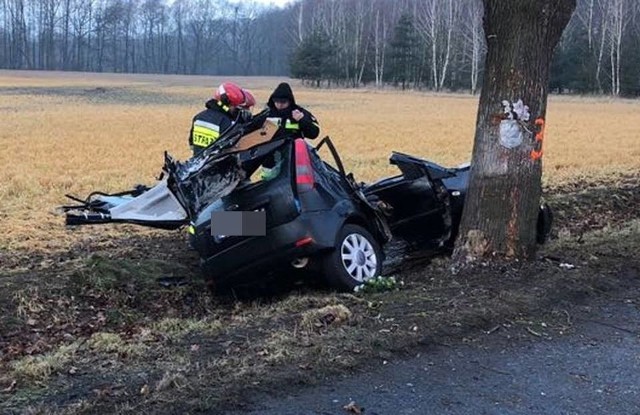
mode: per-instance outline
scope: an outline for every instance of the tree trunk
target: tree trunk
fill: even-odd
[[[431,62],[432,66],[433,88],[437,91],[439,86],[438,73],[438,68],[437,61],[438,63],[437,49],[438,37],[436,11],[436,4],[435,0],[432,4],[430,11],[430,27],[431,49]]]
[[[453,0],[449,0],[448,4],[446,24],[448,26],[446,27],[447,33],[445,47],[445,54],[441,70],[441,73],[439,81],[438,90],[442,90],[444,87],[446,79],[449,64],[451,51],[451,38],[454,26],[454,7]]]
[[[62,67],[65,71],[69,69],[69,34],[70,22],[71,4],[70,0],[65,0],[65,4],[63,22],[63,40],[62,63]]]
[[[178,35],[176,45],[177,50],[176,55],[177,60],[176,65],[176,73],[184,74],[186,71],[184,68],[184,64],[183,49],[184,51],[183,42],[183,37],[181,23],[180,21],[178,28]]]
[[[613,87],[613,95],[618,96],[620,95],[620,81],[621,49],[624,31],[626,15],[628,11],[625,6],[625,2],[622,0],[616,0],[614,3],[614,23],[612,29],[614,31],[615,55],[615,61],[612,62],[612,65],[616,70],[611,72],[615,81]]]
[[[609,11],[609,7],[605,2],[600,8],[602,14],[601,18],[600,33],[600,40],[597,61],[596,71],[595,76],[599,94],[603,94],[603,90],[602,83],[600,77],[602,66],[602,62],[606,35],[608,31]]]
[[[378,10],[376,14],[375,22],[374,37],[374,67],[375,81],[376,87],[380,87],[382,84],[381,58],[382,46],[380,40],[380,11]]]
[[[541,148],[544,131],[550,67],[553,51],[576,6],[576,0],[521,0],[517,2],[506,2],[499,0],[484,0],[484,28],[488,49],[476,125],[471,174],[459,235],[453,258],[455,265],[460,266],[491,256],[526,259],[534,257],[536,244],[536,223],[541,193]],[[530,118],[524,117],[514,123],[507,119],[502,103],[505,99],[513,104],[520,100],[529,107]],[[500,133],[507,130],[500,126],[515,127],[516,136]]]

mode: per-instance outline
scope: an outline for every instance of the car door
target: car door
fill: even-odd
[[[392,207],[389,222],[393,235],[411,241],[420,241],[431,240],[438,241],[447,236],[451,225],[449,199],[446,190],[442,188],[440,178],[433,180],[423,160],[418,159],[395,152],[391,159],[391,164],[396,164],[401,171],[401,175],[385,178],[366,187],[365,192],[369,197],[375,196]]]

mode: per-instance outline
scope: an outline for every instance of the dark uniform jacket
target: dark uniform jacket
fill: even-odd
[[[232,125],[234,120],[229,113],[229,108],[224,105],[215,99],[211,99],[205,103],[206,109],[196,115],[193,119],[191,129],[189,136],[189,144],[192,148],[195,156],[218,139],[221,134]]]
[[[288,83],[280,83],[270,97],[267,105],[269,109],[269,119],[277,123],[284,130],[286,134],[296,135],[303,138],[314,139],[318,137],[320,131],[318,122],[314,116],[307,110],[297,105],[291,88]],[[276,98],[283,99],[288,99],[290,103],[289,107],[281,111],[276,108],[274,102]],[[298,121],[293,120],[291,113],[295,110],[300,110],[305,116]]]

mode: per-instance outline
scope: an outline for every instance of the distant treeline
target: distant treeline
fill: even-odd
[[[476,93],[480,87],[485,51],[481,0],[301,0],[283,9],[266,9],[247,1],[235,4],[220,0],[0,0],[0,68],[115,72],[234,75],[291,75],[315,85],[360,86],[367,84],[438,90],[466,90]],[[558,92],[597,93],[633,96],[640,94],[640,0],[578,0],[578,6],[556,52],[552,70],[552,88]]]

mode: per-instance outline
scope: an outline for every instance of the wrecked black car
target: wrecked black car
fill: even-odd
[[[285,269],[314,270],[336,289],[350,291],[367,280],[380,275],[384,258],[383,246],[394,237],[414,243],[442,247],[450,246],[454,240],[461,216],[470,167],[445,168],[426,160],[394,152],[389,161],[400,169],[400,174],[369,184],[356,182],[352,174],[347,174],[337,151],[329,138],[325,136],[315,148],[301,138],[280,137],[281,131],[261,113],[247,123],[235,125],[199,155],[181,163],[166,154],[163,172],[158,184],[152,188],[139,186],[130,191],[116,194],[93,193],[86,200],[70,197],[80,204],[64,207],[67,225],[111,223],[130,223],[165,229],[188,228],[190,245],[199,253],[204,278],[215,286],[246,283],[271,271]],[[539,241],[543,241],[549,231],[551,213],[546,206],[540,210]],[[329,151],[329,157],[320,157],[321,150]]]

